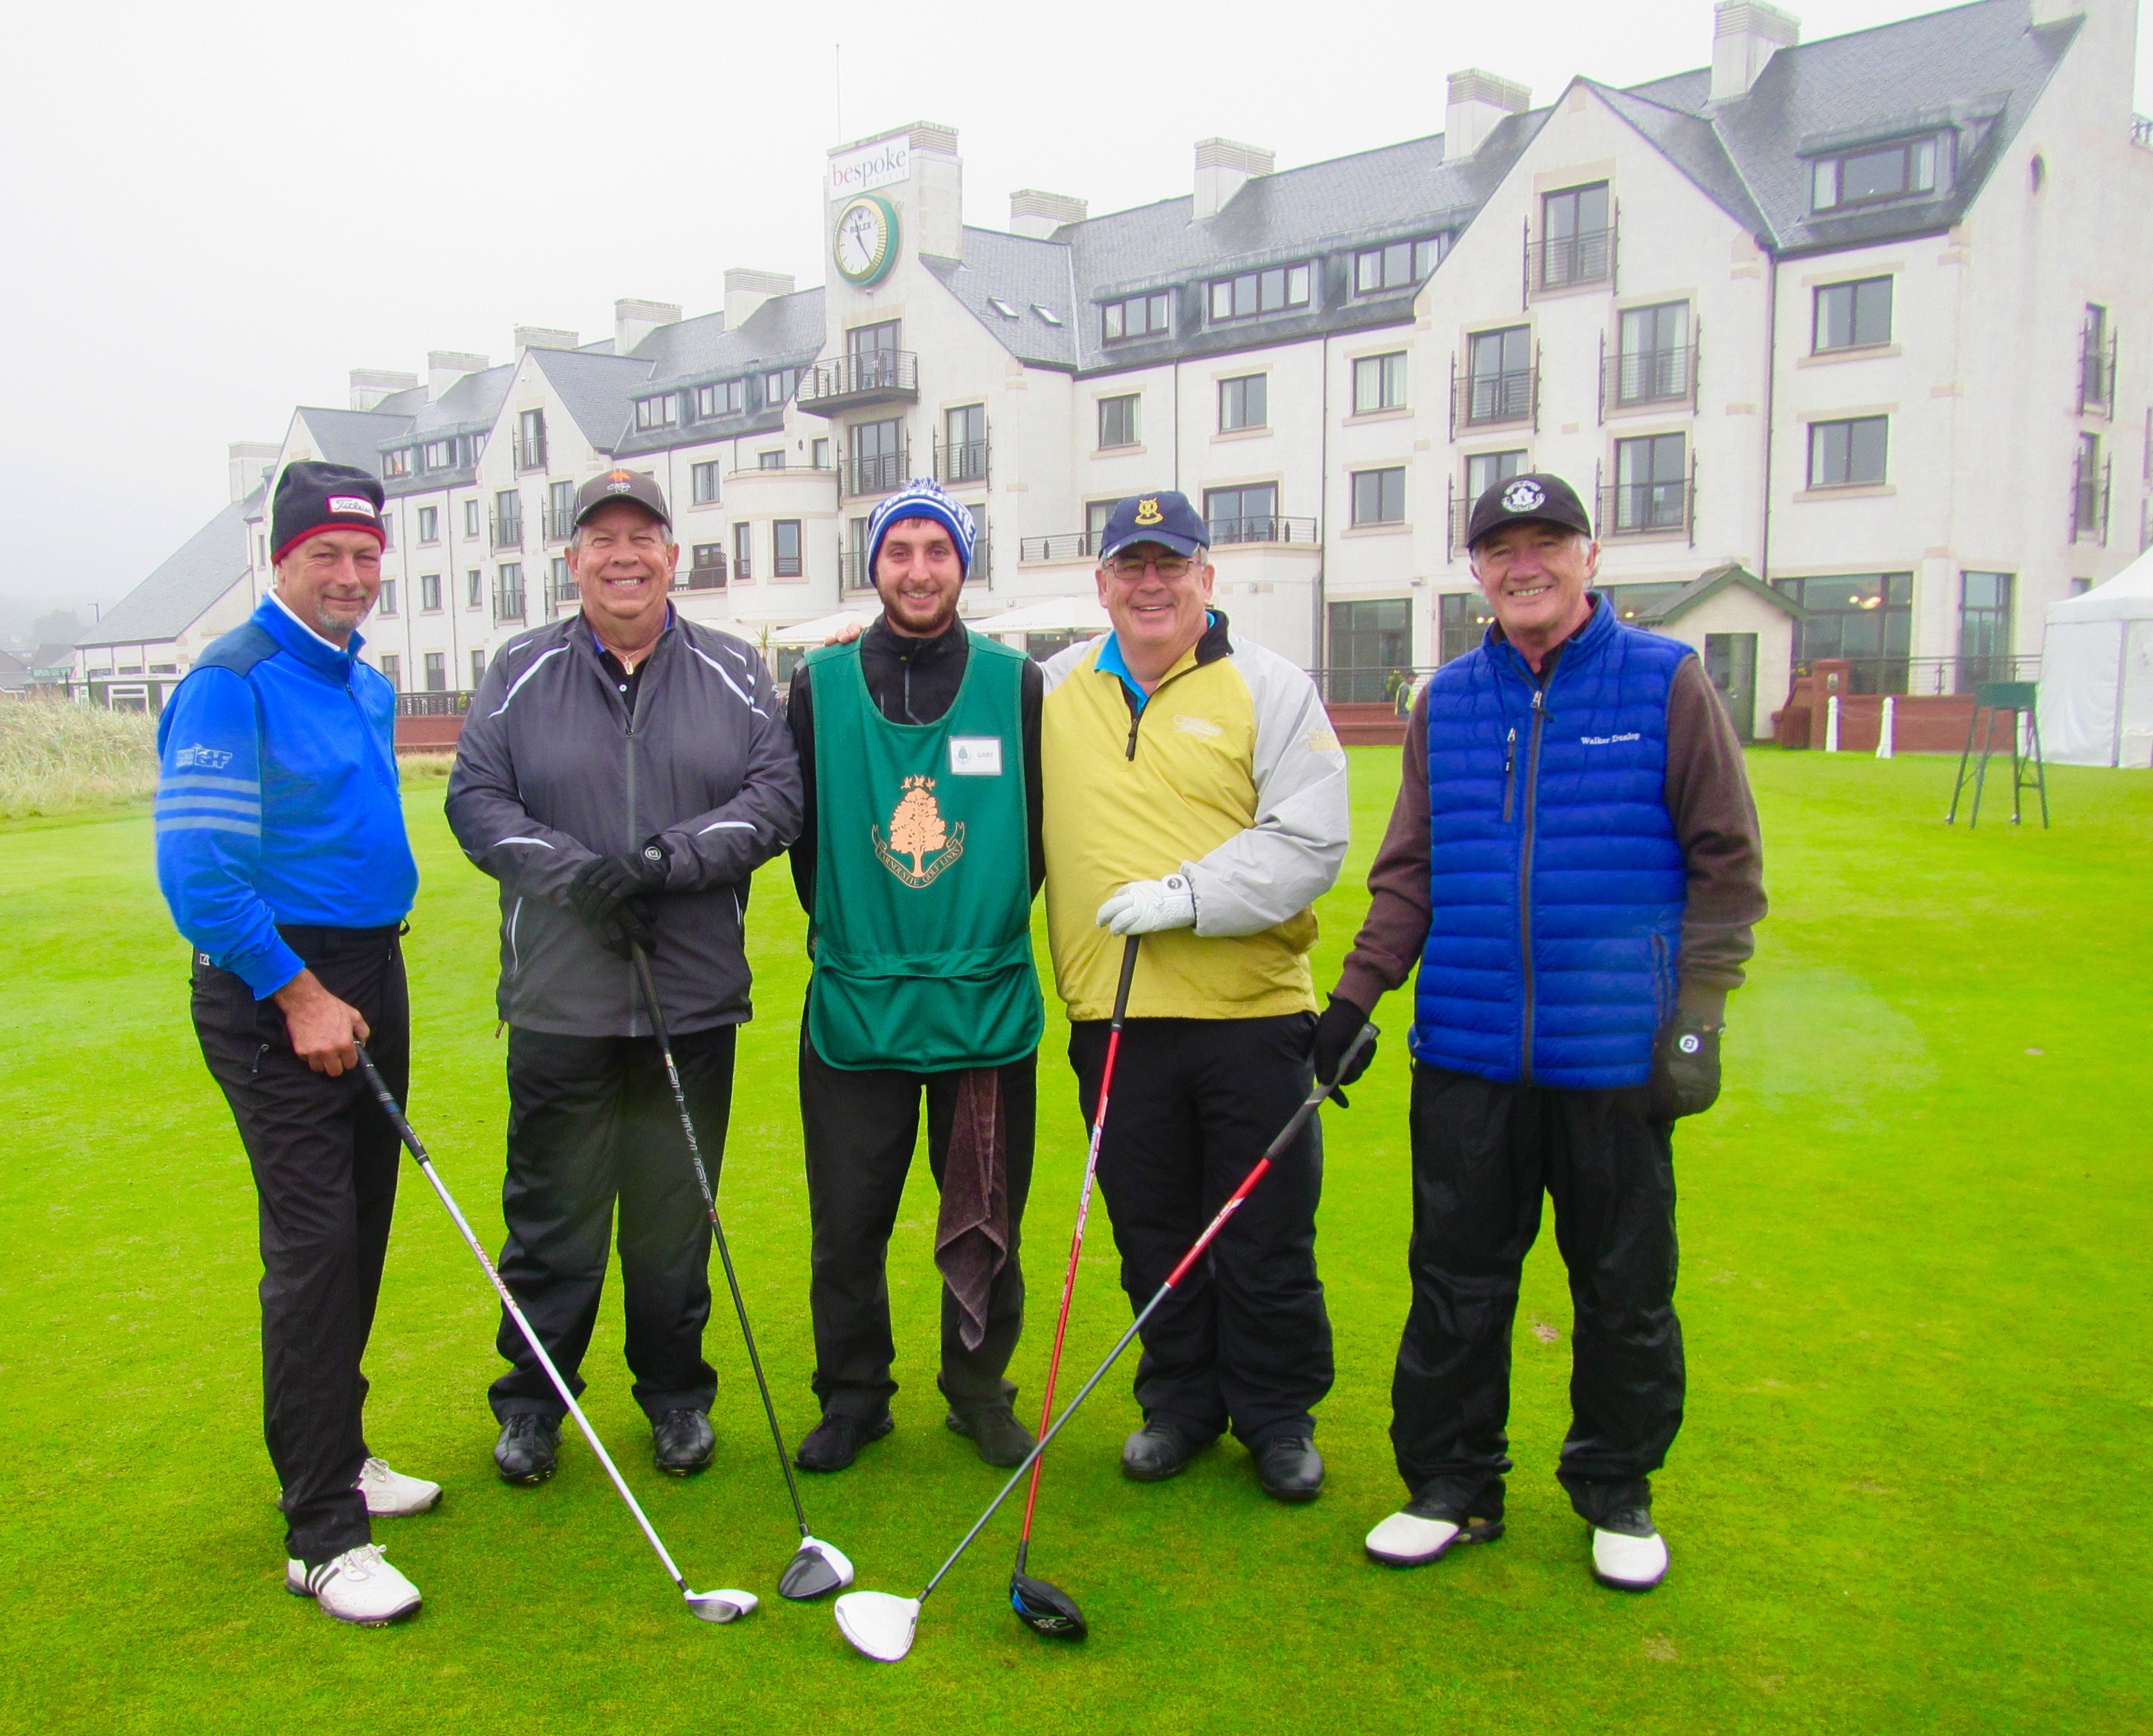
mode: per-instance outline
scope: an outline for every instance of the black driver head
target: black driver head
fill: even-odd
[[[848,1576],[842,1575],[820,1550],[811,1544],[800,1548],[780,1578],[779,1594],[791,1601],[813,1601],[848,1584]]]
[[[1019,1618],[1036,1632],[1046,1637],[1074,1641],[1085,1639],[1088,1631],[1083,1615],[1071,1598],[1051,1583],[1020,1572],[1013,1575],[1010,1583],[1010,1603]]]

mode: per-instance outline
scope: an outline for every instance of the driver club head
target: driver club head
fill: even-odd
[[[731,1588],[721,1588],[705,1592],[684,1591],[684,1598],[691,1611],[700,1619],[712,1623],[728,1623],[758,1607],[759,1600],[754,1593]]]
[[[778,1587],[781,1595],[790,1601],[811,1601],[852,1585],[855,1572],[849,1559],[833,1545],[810,1536],[803,1538],[801,1546],[784,1571]]]
[[[1087,1637],[1088,1628],[1082,1611],[1069,1596],[1051,1582],[1020,1572],[1012,1575],[1010,1589],[1011,1606],[1021,1621],[1041,1636],[1079,1642]]]
[[[836,1621],[843,1637],[860,1653],[878,1662],[895,1662],[904,1658],[912,1647],[921,1606],[920,1601],[873,1591],[853,1591],[839,1597],[833,1606]]]

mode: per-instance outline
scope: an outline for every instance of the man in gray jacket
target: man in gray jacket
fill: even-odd
[[[567,557],[583,602],[579,613],[523,634],[501,649],[473,699],[447,795],[447,818],[469,858],[499,881],[502,922],[499,1015],[510,1028],[503,1275],[573,1389],[598,1314],[616,1198],[626,1320],[626,1355],[661,1469],[685,1476],[711,1462],[715,1374],[700,1352],[710,1308],[708,1225],[630,957],[631,941],[645,948],[714,1184],[729,1116],[736,1026],[751,1016],[742,933],[751,873],[798,834],[802,791],[797,759],[767,670],[744,641],[676,617],[667,598],[678,554],[663,493],[648,476],[616,468],[583,488]],[[505,1481],[537,1484],[554,1472],[562,1411],[557,1395],[506,1316],[496,1344],[511,1367],[489,1395],[501,1430],[493,1456]]]

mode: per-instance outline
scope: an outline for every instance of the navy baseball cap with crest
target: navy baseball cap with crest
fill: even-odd
[[[670,530],[670,514],[661,490],[651,476],[621,466],[599,473],[584,484],[577,496],[573,524],[579,528],[597,510],[614,501],[626,500],[643,508]]]
[[[1102,564],[1125,548],[1143,542],[1152,542],[1187,557],[1208,547],[1211,537],[1205,521],[1182,492],[1165,491],[1128,497],[1117,503],[1101,534],[1098,559]]]
[[[1493,485],[1481,493],[1472,511],[1466,541],[1468,550],[1487,536],[1516,522],[1541,522],[1592,537],[1591,522],[1574,490],[1563,479],[1550,473],[1520,474]]]

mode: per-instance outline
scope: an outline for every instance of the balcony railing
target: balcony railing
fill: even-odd
[[[549,574],[545,582],[546,604],[549,613],[564,605],[578,604],[580,600],[578,588],[573,577],[565,573],[557,578]]]
[[[513,587],[496,586],[493,600],[493,615],[496,624],[522,623],[526,619],[525,591],[521,584]]]
[[[397,694],[394,715],[400,717],[421,717],[459,715],[467,712],[473,695],[470,690],[432,690]]]
[[[1020,563],[1056,561],[1095,557],[1097,547],[1097,534],[1087,532],[1021,538]]]
[[[1210,542],[1214,547],[1232,544],[1255,543],[1314,543],[1318,540],[1316,519],[1285,517],[1275,516],[1251,516],[1208,521]]]
[[[797,401],[802,410],[826,415],[850,406],[882,401],[918,401],[918,354],[904,350],[873,349],[821,362],[803,371],[797,387]]]
[[[523,527],[521,515],[490,515],[491,547],[496,549],[520,548],[523,546]]]
[[[693,565],[685,571],[685,587],[690,591],[703,591],[725,588],[727,583],[727,566],[723,554],[720,553],[715,562]]]
[[[1615,284],[1618,259],[1617,223],[1611,223],[1605,228],[1580,232],[1571,235],[1526,240],[1524,252],[1525,295],[1528,302],[1534,295],[1599,283]]]
[[[557,508],[549,505],[543,509],[544,537],[547,542],[565,542],[574,535],[574,510],[573,506]]]
[[[1334,664],[1309,671],[1325,701],[1337,704],[1390,704],[1402,719],[1409,710],[1413,695],[1423,681],[1435,671],[1432,666],[1377,664]]]
[[[854,496],[890,492],[901,486],[909,477],[909,453],[902,450],[894,453],[854,456],[847,466],[846,493]]]
[[[859,550],[845,550],[841,552],[839,560],[841,585],[844,589],[858,590],[872,588],[872,579],[866,552]]]
[[[988,478],[988,440],[984,440],[938,445],[935,450],[935,472],[938,481],[952,485],[983,482]]]
[[[2078,370],[2079,384],[2079,414],[2112,414],[2115,400],[2117,335],[2111,330],[2105,333],[2090,325],[2082,332]]]
[[[2105,547],[2108,538],[2108,527],[2113,455],[2102,461],[2098,474],[2090,474],[2082,458],[2074,463],[2071,509],[2071,542],[2094,541]]]
[[[1460,428],[1479,428],[1529,424],[1537,429],[1540,375],[1536,355],[1534,365],[1526,368],[1479,373],[1461,370],[1453,357],[1451,388],[1452,431],[1453,437]]]
[[[1602,337],[1601,414],[1643,406],[1688,401],[1694,409],[1697,383],[1697,347],[1695,342],[1682,347],[1605,354]]]
[[[547,447],[546,435],[542,432],[534,435],[516,435],[513,440],[514,466],[519,473],[546,469],[547,461]]]
[[[1601,487],[1596,522],[1601,538],[1684,534],[1694,540],[1694,467],[1687,479],[1621,483]]]
[[[1849,692],[1859,695],[1931,696],[1972,693],[1977,684],[2004,680],[2037,681],[2041,661],[2038,654],[1997,654],[1923,657],[1874,655],[1833,659],[1803,658],[1792,665],[1794,676],[1811,675],[1818,661],[1841,662],[1850,666]]]

